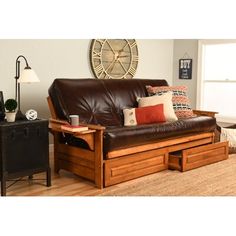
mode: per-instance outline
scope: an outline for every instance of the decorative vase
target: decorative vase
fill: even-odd
[[[15,122],[16,112],[7,112],[5,113],[6,115],[7,122]]]

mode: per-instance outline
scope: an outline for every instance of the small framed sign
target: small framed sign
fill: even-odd
[[[179,62],[179,79],[192,79],[192,59],[180,59]]]

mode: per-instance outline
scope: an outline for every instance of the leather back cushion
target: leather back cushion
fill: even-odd
[[[49,90],[49,94],[51,98],[58,117],[61,119],[68,119],[70,114],[78,114],[80,117],[80,121],[85,123],[98,124],[105,126],[123,126],[124,122],[123,117],[123,109],[128,108],[137,107],[137,97],[143,97],[148,95],[145,87],[146,85],[157,86],[168,86],[168,83],[164,80],[133,79],[119,80],[120,79],[113,80],[91,79],[55,79]]]

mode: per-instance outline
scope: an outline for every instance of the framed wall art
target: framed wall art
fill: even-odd
[[[186,58],[182,59],[180,59],[179,62],[179,79],[192,79],[192,59]]]
[[[91,67],[95,77],[101,79],[129,79],[133,78],[136,72],[138,64],[138,48],[137,43],[135,39],[95,39],[91,41],[90,57]]]

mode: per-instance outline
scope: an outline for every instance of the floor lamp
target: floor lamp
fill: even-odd
[[[21,111],[20,96],[20,83],[27,83],[40,82],[36,74],[31,68],[28,63],[26,58],[22,55],[21,55],[17,57],[16,62],[16,67],[15,86],[15,98],[18,103],[18,110],[16,116],[16,120],[26,120],[25,115],[23,115]],[[23,58],[26,64],[26,66],[20,75],[20,59]]]

